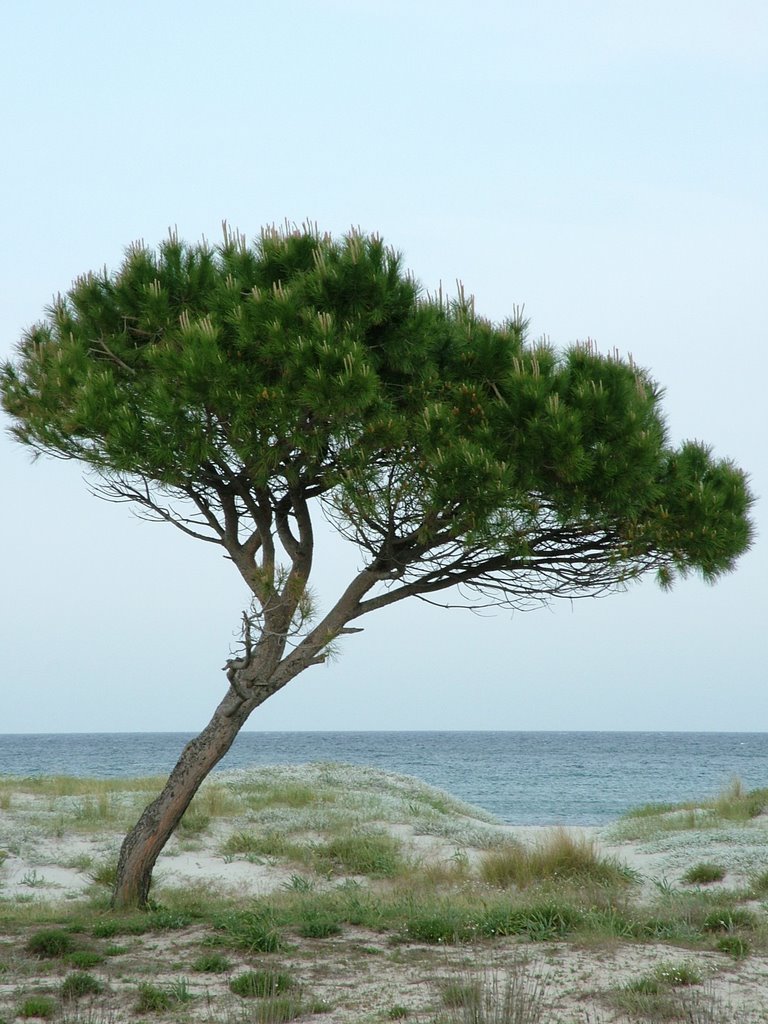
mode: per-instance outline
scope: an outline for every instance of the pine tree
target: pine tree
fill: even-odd
[[[545,342],[530,342],[521,312],[499,325],[476,315],[471,299],[424,295],[382,239],[353,232],[338,241],[309,228],[263,231],[255,245],[226,229],[222,245],[186,244],[173,235],[155,250],[134,244],[117,272],[83,275],[22,338],[17,359],[2,366],[2,398],[18,440],[39,452],[81,460],[99,474],[103,495],[132,500],[147,514],[224,549],[245,582],[250,602],[243,615],[241,651],[226,664],[226,691],[206,728],[186,746],[164,789],[123,841],[113,905],[145,905],[154,863],[203,780],[227,751],[253,710],[304,670],[325,660],[337,640],[367,613],[412,596],[431,597],[458,587],[464,600],[525,608],[552,598],[603,594],[651,572],[667,587],[677,575],[696,572],[710,581],[729,571],[750,542],[750,495],[744,473],[694,441],[673,448],[666,435],[657,385],[635,364],[581,343],[559,353]],[[359,547],[363,566],[324,611],[312,608],[313,516],[321,506],[342,537]]]

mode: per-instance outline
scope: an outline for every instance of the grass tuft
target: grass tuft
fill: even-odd
[[[54,958],[61,957],[71,952],[73,948],[73,941],[71,936],[68,932],[61,930],[47,929],[32,934],[26,942],[26,951],[41,958]]]
[[[51,997],[39,995],[35,995],[26,998],[19,1006],[16,1015],[26,1019],[31,1018],[51,1019],[56,1012],[56,1001]]]
[[[100,994],[104,989],[103,983],[89,973],[83,972],[73,972],[64,979],[60,988],[61,997],[66,1000],[75,1000],[87,995]]]
[[[528,968],[523,961],[517,961],[502,975],[497,972],[487,973],[479,979],[468,978],[450,991],[444,990],[443,999],[449,1024],[544,1024],[544,985]]]
[[[486,883],[502,888],[514,885],[522,888],[537,882],[562,880],[597,883],[612,886],[626,886],[633,877],[630,872],[614,860],[600,856],[593,840],[576,837],[562,829],[557,829],[536,846],[529,848],[515,842],[485,853],[480,864],[480,876]]]
[[[285,993],[294,987],[295,983],[291,975],[285,972],[264,969],[242,973],[231,980],[229,987],[234,994],[244,998],[270,998]]]
[[[726,877],[726,869],[722,865],[709,862],[702,862],[692,866],[686,871],[682,877],[683,881],[689,884],[709,884],[721,881]]]
[[[231,968],[231,964],[228,958],[222,954],[217,952],[210,952],[202,955],[196,959],[192,965],[192,970],[199,973],[207,973],[216,974],[228,972]]]

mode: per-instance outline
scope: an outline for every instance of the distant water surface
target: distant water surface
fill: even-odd
[[[366,765],[417,777],[514,824],[600,824],[614,819],[629,808],[648,802],[675,802],[715,794],[737,775],[748,788],[768,787],[768,733],[455,732],[243,732],[218,769],[285,763],[343,762]],[[170,733],[137,733],[133,734],[92,734],[0,735],[0,773],[24,776],[47,774],[111,777],[165,774],[171,769],[190,734]]]

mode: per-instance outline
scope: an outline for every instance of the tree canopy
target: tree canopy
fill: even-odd
[[[135,243],[118,271],[86,274],[52,303],[44,320],[25,332],[16,360],[2,366],[1,393],[17,439],[37,452],[81,460],[98,474],[103,495],[136,501],[145,512],[226,549],[250,591],[241,656],[228,660],[228,693],[217,711],[237,730],[255,706],[309,665],[322,661],[333,641],[357,618],[412,595],[429,599],[458,586],[464,601],[524,606],[550,597],[598,595],[652,571],[665,586],[678,574],[696,572],[709,581],[730,570],[750,541],[750,492],[743,472],[699,442],[671,445],[662,418],[659,386],[636,364],[583,342],[558,351],[545,341],[531,341],[520,310],[502,324],[483,319],[460,289],[456,298],[425,294],[380,237],[353,232],[338,240],[309,227],[263,231],[254,244],[226,229],[222,245],[186,244],[173,234],[155,250]],[[313,552],[312,508],[320,504],[339,532],[362,551],[363,567],[330,608],[310,620],[309,585]]]
[[[471,300],[424,296],[395,253],[378,238],[352,233],[340,241],[309,230],[263,232],[256,246],[227,231],[223,246],[187,245],[172,236],[155,251],[133,244],[119,272],[84,275],[23,338],[17,363],[3,366],[2,395],[18,438],[38,451],[81,459],[100,473],[110,488],[161,512],[160,495],[190,499],[199,514],[189,528],[225,545],[236,542],[246,519],[252,547],[265,544],[271,528],[293,549],[290,521],[304,502],[319,497],[333,513],[342,532],[368,551],[390,578],[418,580],[434,591],[459,580],[482,585],[498,572],[524,573],[510,587],[544,593],[603,586],[653,568],[668,574],[695,569],[709,580],[728,570],[749,542],[748,494],[742,473],[698,443],[669,446],[659,406],[660,391],[644,371],[614,354],[601,355],[587,342],[558,353],[546,342],[529,343],[520,314],[497,326],[476,315]]]

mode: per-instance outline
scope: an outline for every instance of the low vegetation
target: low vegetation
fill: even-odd
[[[730,825],[750,823],[768,810],[768,787],[747,791],[739,779],[733,779],[729,785],[713,798],[693,802],[648,804],[629,811],[621,818],[613,830],[614,838],[622,840],[646,840],[670,832],[721,829]]]
[[[708,862],[701,862],[688,869],[682,876],[682,881],[689,884],[705,885],[721,881],[726,877],[726,870],[724,866]]]
[[[117,913],[108,910],[109,820],[136,796],[129,784],[65,780],[0,780],[10,813],[3,880],[34,828],[60,842],[83,835],[83,813],[74,815],[60,839],[63,802],[74,800],[91,815],[96,852],[68,859],[85,886],[79,896],[55,900],[51,888],[0,888],[0,1024],[17,1018],[54,1020],[55,1024],[120,1024],[124,1021],[200,1022],[204,1024],[267,1024],[334,1013],[349,1024],[408,1019],[427,1024],[552,1024],[550,990],[574,984],[559,965],[570,949],[583,951],[628,950],[644,966],[617,983],[596,982],[593,969],[581,978],[590,1010],[574,1009],[573,1024],[611,1024],[626,1020],[734,1024],[724,1005],[710,984],[714,975],[732,978],[744,962],[768,954],[768,865],[737,873],[726,859],[688,859],[672,879],[643,880],[584,836],[556,828],[531,846],[510,840],[507,830],[426,785],[371,770],[327,765],[224,775],[205,786],[193,811],[194,828],[180,832],[167,860],[188,848],[216,854],[223,876],[229,865],[274,871],[278,880],[267,894],[246,896],[213,881],[157,885],[149,912]],[[734,785],[729,794],[690,808],[644,809],[624,821],[647,823],[680,815],[723,814],[723,807],[755,808],[760,802]],[[358,975],[374,988],[379,976],[404,978],[400,988],[383,985],[374,1007],[350,985]],[[762,828],[758,819],[731,811],[730,828]],[[654,842],[669,842],[670,831],[653,827]],[[144,792],[150,781],[133,783]]]

